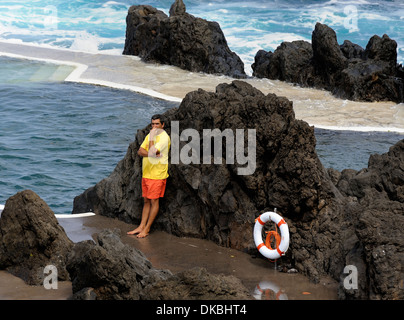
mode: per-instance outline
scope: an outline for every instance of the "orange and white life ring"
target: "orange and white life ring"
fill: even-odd
[[[289,235],[289,229],[287,224],[283,218],[278,214],[274,212],[265,212],[258,217],[255,224],[253,233],[254,237],[254,241],[257,248],[260,253],[266,258],[274,260],[279,258],[284,255],[288,249],[290,240]],[[262,239],[262,229],[266,222],[270,221],[270,220],[276,224],[280,230],[281,234],[281,239],[280,243],[276,247],[276,249],[272,249],[267,247]]]

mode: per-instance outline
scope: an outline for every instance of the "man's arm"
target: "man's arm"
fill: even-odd
[[[140,147],[137,153],[139,156],[144,157],[148,157],[148,153],[147,150],[141,147]]]
[[[160,151],[158,151],[152,144],[149,149],[149,152],[145,149],[141,147],[139,148],[138,152],[137,152],[139,156],[144,157],[160,157]]]
[[[160,130],[162,129],[156,130],[158,129],[152,129],[149,134],[149,145],[148,147],[149,151],[148,151],[144,148],[140,147],[138,151],[138,155],[142,157],[160,157],[160,151],[154,146],[155,142],[155,136],[162,131]]]

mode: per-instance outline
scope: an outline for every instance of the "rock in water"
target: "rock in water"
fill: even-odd
[[[195,17],[185,12],[185,3],[177,0],[170,9],[170,18],[163,12],[147,5],[139,5],[130,7],[128,11],[125,47],[122,54],[139,56],[145,61],[173,65],[189,71],[226,75],[237,78],[245,78],[244,64],[238,56],[230,50],[219,24]]]
[[[169,12],[171,18],[171,16],[172,16],[184,14],[186,11],[186,7],[183,1],[181,0],[176,0],[172,5]]]
[[[335,31],[323,24],[317,23],[312,34],[313,61],[314,63],[316,72],[318,76],[322,77],[323,81],[328,81],[332,84],[336,81],[327,78],[331,75],[337,74],[347,66],[347,60],[340,49]]]
[[[376,35],[371,38],[365,50],[359,46],[347,40],[339,47],[335,31],[323,24],[317,23],[312,34],[312,44],[302,41],[284,42],[276,49],[274,53],[261,50],[256,53],[255,62],[252,66],[254,76],[262,78],[276,79],[300,84],[304,86],[315,87],[329,90],[339,98],[363,101],[380,101],[387,100],[398,102],[404,102],[404,75],[402,66],[397,64],[397,43],[386,35],[381,38]]]
[[[73,245],[72,241],[68,238],[63,228],[59,224],[53,212],[45,202],[36,194],[33,191],[25,190],[9,198],[6,203],[0,219],[0,269],[5,269],[11,273],[21,278],[27,283],[33,285],[42,285],[45,276],[43,271],[47,265],[54,265],[57,269],[59,280],[69,280],[69,276],[66,270],[66,258],[68,253]]]
[[[303,84],[307,86],[312,86],[312,76],[314,72],[314,67],[310,68],[310,62],[313,56],[313,52],[311,44],[305,41],[294,41],[292,42],[283,42],[274,53],[262,50],[258,51],[255,57],[255,62],[252,67],[254,71],[254,75],[261,78],[278,79],[284,81]]]

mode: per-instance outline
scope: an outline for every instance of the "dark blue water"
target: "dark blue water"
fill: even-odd
[[[352,169],[359,170],[368,166],[368,161],[371,154],[382,154],[388,152],[389,148],[404,138],[404,134],[388,132],[368,132],[346,131],[335,131],[331,130],[315,129],[315,133],[317,141],[316,151],[321,161],[326,168],[333,168],[341,171],[344,169]]]
[[[9,197],[19,191],[30,188],[43,198],[56,213],[71,213],[73,198],[110,174],[118,162],[124,157],[129,143],[133,140],[137,130],[148,124],[152,114],[164,112],[177,104],[151,98],[128,91],[90,85],[60,82],[32,82],[17,80],[15,73],[11,83],[0,83],[0,204],[4,204]],[[32,73],[25,71],[24,76]]]

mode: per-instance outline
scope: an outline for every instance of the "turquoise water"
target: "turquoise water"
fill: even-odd
[[[365,47],[369,39],[375,34],[381,36],[386,33],[398,42],[398,63],[404,63],[404,0],[264,0],[260,1],[254,0],[237,1],[223,0],[185,0],[187,11],[193,15],[218,22],[222,28],[231,49],[240,55],[246,65],[246,71],[249,71],[257,51],[261,49],[274,50],[283,41],[304,40],[311,41],[311,34],[317,21],[324,23],[335,29],[340,45],[346,39]],[[66,48],[88,52],[109,51],[119,55],[123,50],[125,39],[127,9],[133,4],[149,4],[167,13],[174,0],[147,0],[141,1],[123,0],[111,1],[79,0],[65,1],[61,0],[11,1],[0,2],[0,40],[17,41]]]
[[[155,99],[128,91],[112,89],[105,87],[49,80],[59,67],[49,64],[0,57],[0,64],[4,71],[0,76],[0,204],[4,204],[6,200],[17,192],[26,189],[31,189],[43,198],[56,213],[71,213],[73,198],[109,175],[124,156],[130,142],[134,139],[137,129],[145,127],[154,113],[162,113],[179,104]],[[404,137],[400,133],[333,131],[316,129],[317,149],[319,156],[325,167],[332,167],[338,170],[349,168],[358,170],[367,166],[367,162],[370,154],[387,152],[389,147]]]

